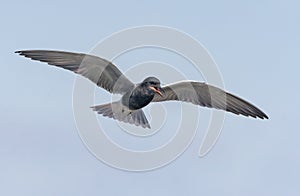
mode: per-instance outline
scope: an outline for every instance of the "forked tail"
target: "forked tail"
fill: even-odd
[[[99,114],[103,115],[103,116],[111,118],[127,123],[133,124],[137,126],[141,126],[144,128],[151,128],[149,123],[142,109],[136,110],[130,110],[119,102],[114,102],[112,103],[104,104],[91,107],[91,108]]]

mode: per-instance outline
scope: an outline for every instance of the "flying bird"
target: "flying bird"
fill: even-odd
[[[249,116],[254,118],[269,119],[266,114],[254,105],[238,97],[221,89],[203,82],[189,81],[182,81],[164,86],[162,87],[159,79],[155,77],[148,77],[140,83],[135,84],[128,79],[113,63],[105,59],[95,56],[87,54],[48,50],[24,50],[15,52],[30,59],[47,63],[51,65],[72,71],[85,77],[97,85],[111,93],[123,95],[119,101],[91,107],[94,111],[104,116],[145,128],[150,128],[150,125],[142,109],[150,103],[153,102],[172,101],[170,100],[188,102],[196,105],[223,110],[239,115]]]

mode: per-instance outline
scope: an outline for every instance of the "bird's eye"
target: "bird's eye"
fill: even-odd
[[[151,85],[155,85],[155,82],[150,82]]]

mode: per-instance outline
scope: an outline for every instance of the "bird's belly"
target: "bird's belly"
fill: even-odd
[[[136,110],[144,107],[150,103],[152,101],[153,97],[154,96],[144,95],[132,95],[131,97],[130,95],[129,101],[129,105],[128,103],[129,109],[134,110]]]

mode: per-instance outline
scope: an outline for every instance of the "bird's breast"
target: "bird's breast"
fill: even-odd
[[[131,110],[136,110],[144,107],[149,104],[152,100],[154,96],[154,94],[151,94],[147,92],[141,91],[134,91],[129,94],[126,95],[126,93],[122,98],[122,103],[126,106]]]

